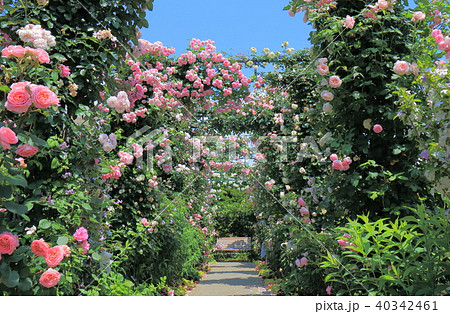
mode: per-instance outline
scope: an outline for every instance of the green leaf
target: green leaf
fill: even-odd
[[[1,85],[0,87],[0,91],[7,93],[11,90],[10,89],[7,85]]]
[[[8,182],[12,185],[18,185],[23,187],[27,187],[27,182],[25,178],[21,175],[10,176],[8,175],[3,175],[2,177]]]
[[[57,243],[59,245],[65,245],[67,244],[69,240],[68,237],[64,236],[60,236],[59,238],[58,236]]]
[[[92,258],[97,261],[99,261],[103,258],[102,257],[98,252],[94,252],[92,255]]]
[[[12,194],[12,187],[9,185],[3,185],[1,186],[0,187],[0,198],[4,198],[8,199],[11,198]]]
[[[2,283],[6,286],[10,288],[12,288],[18,285],[20,277],[18,272],[16,271],[12,271],[8,273],[7,272],[7,276],[2,276],[3,281]]]
[[[60,164],[58,158],[56,158],[56,157],[52,159],[51,165],[51,169],[53,169],[58,168]]]
[[[17,286],[19,290],[24,291],[30,290],[32,287],[32,282],[30,278],[26,278],[22,280],[21,280]]]
[[[4,207],[8,209],[10,211],[16,214],[20,214],[18,215],[24,214],[28,212],[28,207],[24,205],[21,205],[11,201],[8,201],[4,203]]]
[[[43,229],[47,229],[50,228],[51,224],[51,222],[46,219],[41,219],[43,220],[40,220],[39,224],[39,228]]]

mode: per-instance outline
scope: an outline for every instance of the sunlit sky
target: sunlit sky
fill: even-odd
[[[274,51],[281,50],[281,44],[285,41],[289,41],[289,47],[300,49],[310,46],[308,39],[311,27],[302,21],[303,13],[291,18],[283,8],[290,2],[287,0],[154,0],[154,10],[146,14],[149,24],[149,29],[143,29],[143,38],[151,42],[162,41],[166,46],[175,47],[177,56],[189,45],[187,39],[196,38],[203,40],[210,39],[215,41],[217,50],[236,55],[245,55],[250,53],[250,48],[255,47],[260,51],[266,47]]]

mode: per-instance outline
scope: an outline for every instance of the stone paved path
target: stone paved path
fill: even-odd
[[[266,291],[264,281],[258,277],[258,273],[255,269],[255,265],[250,262],[217,262],[211,266],[210,270],[207,274],[197,285],[193,290],[188,293],[189,296],[241,296],[272,295],[271,291]]]

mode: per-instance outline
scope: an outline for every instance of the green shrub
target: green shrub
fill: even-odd
[[[343,244],[354,243],[344,248],[343,257],[327,255],[321,265],[329,273],[324,280],[333,286],[333,291],[339,295],[430,295],[449,294],[447,289],[450,285],[450,226],[448,214],[444,209],[427,210],[423,204],[412,210],[415,216],[409,216],[393,221],[382,219],[370,223],[368,215],[359,215],[357,220],[352,220],[344,227],[335,229],[338,232],[347,233],[349,237],[338,237]]]

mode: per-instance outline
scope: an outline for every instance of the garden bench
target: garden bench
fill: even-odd
[[[219,251],[251,251],[252,249],[251,241],[251,237],[222,237],[217,239],[216,246],[216,250]]]

